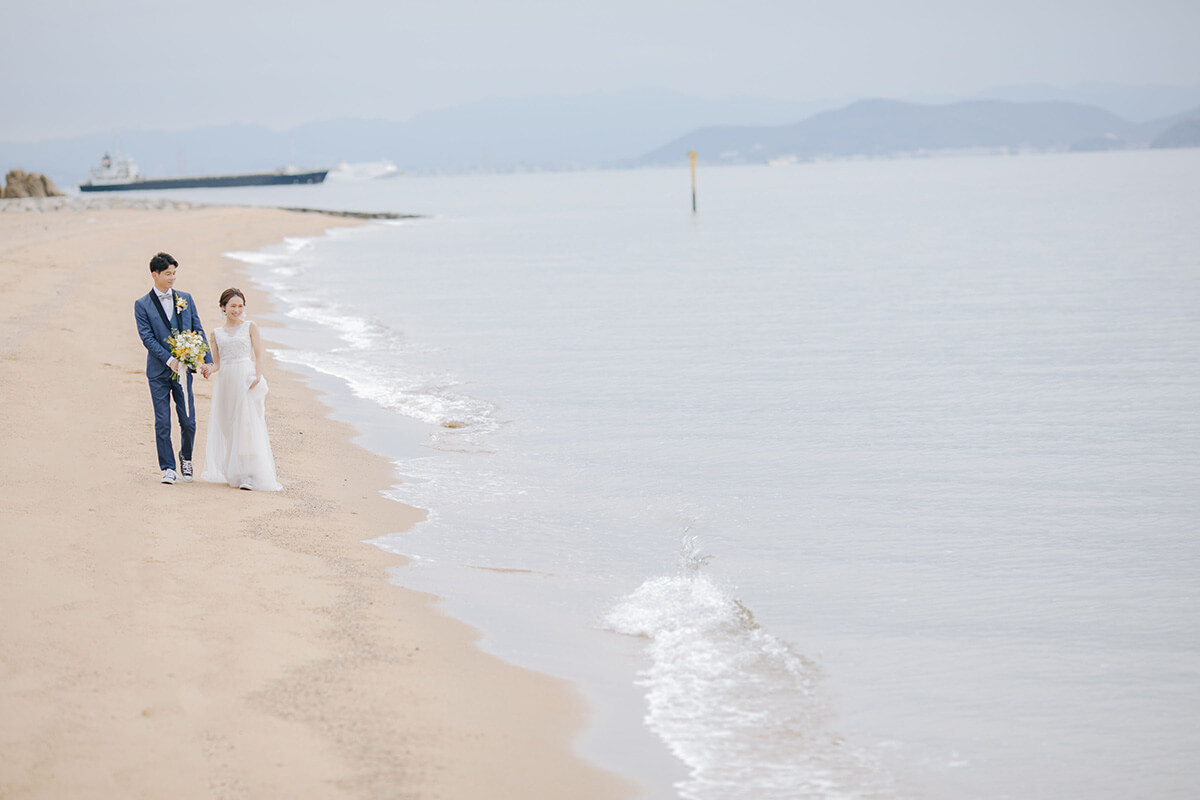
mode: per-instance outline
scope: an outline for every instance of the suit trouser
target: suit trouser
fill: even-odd
[[[157,454],[160,470],[175,469],[176,463],[171,436],[170,403],[174,400],[181,431],[180,457],[185,460],[191,461],[196,428],[194,396],[192,392],[192,373],[186,373],[186,390],[188,394],[188,413],[185,414],[183,405],[185,388],[182,381],[173,380],[171,371],[163,375],[148,378],[154,412]]]

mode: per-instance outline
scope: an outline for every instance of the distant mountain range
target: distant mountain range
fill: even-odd
[[[790,122],[847,102],[795,103],[747,96],[710,100],[667,91],[647,90],[608,94],[512,99],[492,99],[420,114],[406,121],[347,119],[316,122],[278,133],[263,126],[231,125],[176,132],[122,131],[31,143],[0,142],[0,173],[14,167],[45,173],[63,187],[78,183],[119,138],[119,149],[134,158],[145,176],[163,176],[271,170],[284,165],[328,167],[341,163],[389,159],[406,172],[459,172],[528,169],[566,169],[598,166],[633,157],[697,127],[723,123],[771,125]]]
[[[1127,87],[1089,83],[1069,90],[1046,86],[1000,87],[968,99],[924,97],[904,101],[842,98],[804,104],[751,97],[708,99],[654,90],[558,97],[488,100],[418,115],[406,121],[346,119],[314,123],[278,133],[262,126],[228,125],[182,131],[125,131],[38,142],[0,142],[0,173],[15,167],[44,173],[64,188],[77,184],[118,138],[121,151],[134,157],[147,177],[270,170],[280,166],[332,167],[340,163],[390,159],[406,172],[453,172],[562,169],[680,163],[692,149],[708,163],[757,163],[777,159],[890,155],[964,149],[1090,149],[1149,146],[1160,137],[1173,147],[1192,141],[1188,120],[1200,118],[1200,87]]]
[[[1182,111],[1200,106],[1200,86],[1135,86],[1090,82],[1067,88],[1037,84],[994,87],[980,92],[968,98],[942,98],[941,102],[951,102],[959,100],[1002,100],[1012,102],[1066,102],[1100,107],[1132,122],[1143,123],[1175,115]],[[900,98],[914,100],[918,98]]]
[[[1167,131],[1190,119],[1200,119],[1200,108],[1138,125],[1097,107],[1065,102],[1012,102],[993,100],[979,100],[937,105],[927,105],[889,100],[862,100],[841,109],[820,113],[798,123],[778,126],[716,126],[697,129],[626,163],[631,167],[682,162],[689,151],[696,151],[699,159],[713,163],[767,163],[780,160],[806,160],[860,156],[922,155],[950,151],[1003,151],[1104,150],[1154,146],[1186,146],[1174,136],[1159,140]]]

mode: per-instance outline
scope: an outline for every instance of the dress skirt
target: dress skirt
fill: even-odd
[[[255,377],[255,367],[252,358],[222,359],[215,380],[207,432],[205,468],[201,476],[203,480],[238,487],[248,481],[254,491],[279,491],[282,487],[277,481],[275,464],[265,420],[265,400],[269,390],[265,376],[253,389],[249,388]]]

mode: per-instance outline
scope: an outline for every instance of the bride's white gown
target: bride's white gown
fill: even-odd
[[[205,468],[200,477],[206,481],[239,487],[248,479],[255,491],[276,491],[282,488],[277,480],[274,460],[265,421],[265,401],[268,390],[265,376],[253,390],[248,389],[255,377],[255,365],[248,320],[233,328],[217,327],[212,331],[218,350],[220,367],[215,377],[207,432]]]

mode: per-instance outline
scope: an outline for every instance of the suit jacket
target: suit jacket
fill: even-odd
[[[138,298],[134,305],[135,319],[139,334],[147,350],[146,377],[156,377],[168,374],[172,371],[167,365],[167,361],[172,357],[167,340],[172,334],[171,321],[164,312],[155,292],[151,290],[148,294]],[[177,330],[196,330],[204,338],[204,331],[192,297],[187,292],[173,291],[176,301],[180,298],[186,299],[186,308],[181,312],[177,312]],[[211,355],[206,353],[204,359],[205,363],[212,363]]]

